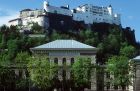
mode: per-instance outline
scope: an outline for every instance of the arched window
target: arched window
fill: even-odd
[[[63,58],[63,65],[66,64],[66,58]]]
[[[54,61],[55,64],[58,64],[58,58],[55,58]]]
[[[74,63],[74,58],[71,58],[71,65],[75,64]]]

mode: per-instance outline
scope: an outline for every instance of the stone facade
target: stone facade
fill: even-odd
[[[133,68],[134,70],[133,74],[134,72],[134,78],[132,80],[133,84],[132,82],[132,86],[130,86],[130,91],[140,91],[140,56],[137,56],[137,57],[131,60],[132,61],[134,62]]]

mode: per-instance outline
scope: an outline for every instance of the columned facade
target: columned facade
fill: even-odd
[[[54,63],[58,65],[60,69],[58,71],[58,78],[60,81],[65,80],[70,80],[71,76],[71,67],[74,63],[75,62],[77,57],[87,57],[91,59],[91,64],[96,64],[96,60],[95,56],[97,51],[97,48],[84,44],[74,40],[58,40],[36,47],[30,49],[31,51],[34,55],[35,56],[44,55],[49,57],[50,61],[51,64],[55,64]],[[91,77],[91,90],[96,90],[96,69],[94,68],[92,68]]]
[[[63,80],[63,74],[65,74],[67,74],[65,75],[67,80],[70,80],[71,76],[71,71],[70,67],[73,65],[76,60],[75,60],[77,56],[63,56],[65,57],[57,56],[53,56],[55,57],[51,56],[49,57],[50,59],[50,64],[55,64],[59,66],[60,68],[58,72],[58,77],[60,81]],[[96,76],[95,72],[96,74],[96,70],[97,69],[93,68],[92,69],[91,75],[92,73],[91,81],[92,83],[91,84],[92,86],[91,87],[92,89],[96,89]],[[96,59],[95,61],[95,55],[87,56],[87,55],[84,57],[88,57],[91,58],[92,62],[91,60],[91,64],[93,64],[93,66],[96,62],[95,63]],[[65,73],[64,73],[64,69],[65,71]],[[81,55],[83,56],[85,55]],[[65,69],[64,68],[65,65]]]

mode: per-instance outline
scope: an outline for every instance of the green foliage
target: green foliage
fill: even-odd
[[[84,87],[90,84],[90,80],[91,66],[92,66],[91,63],[91,59],[86,57],[78,57],[75,61],[75,62],[72,67],[73,78],[75,82],[75,86],[78,87]]]
[[[24,78],[19,78],[21,79],[16,80],[16,89],[20,91],[24,89],[27,89],[29,86],[29,78],[23,79]]]
[[[92,46],[98,47],[99,49],[97,56],[97,60],[102,62],[105,61],[110,60],[106,63],[116,65],[112,68],[111,69],[109,64],[108,67],[109,67],[111,74],[116,74],[116,79],[113,80],[112,84],[114,84],[118,85],[123,84],[127,85],[128,83],[127,82],[129,77],[127,73],[128,73],[128,71],[124,72],[128,78],[123,76],[121,73],[122,72],[123,74],[123,70],[128,68],[129,69],[128,65],[128,61],[123,61],[126,59],[121,56],[125,56],[129,58],[132,58],[139,49],[136,50],[136,46],[131,44],[135,44],[135,41],[128,41],[133,38],[130,33],[131,33],[131,29],[127,30],[129,31],[124,31],[127,29],[124,29],[118,26],[110,25],[110,28],[106,30],[100,31],[100,28],[96,28],[91,30],[88,29],[84,30],[79,31],[81,32],[69,31],[61,32],[56,30],[45,38],[31,38],[27,35],[20,34],[17,26],[11,26],[9,27],[5,25],[0,27],[0,50],[2,54],[0,54],[0,67],[4,67],[3,66],[7,67],[11,64],[14,64],[20,66],[24,66],[19,64],[28,64],[29,68],[29,70],[31,77],[31,81],[36,85],[41,88],[46,88],[50,87],[53,83],[55,81],[52,81],[53,77],[55,77],[55,75],[57,75],[52,73],[56,73],[57,67],[51,67],[53,66],[48,64],[50,63],[46,63],[48,59],[44,57],[40,58],[33,58],[27,59],[31,56],[29,56],[30,51],[29,48],[37,46],[45,43],[51,41],[58,39],[74,39],[82,42]],[[90,81],[90,69],[91,63],[90,65],[90,60],[86,58],[77,58],[76,62],[72,67],[74,78],[73,80],[76,82],[75,86],[80,87],[84,86],[85,84],[89,85]],[[1,78],[2,82],[0,81],[1,85],[5,84],[4,86],[13,81],[8,79],[12,79],[13,75],[9,75],[12,71],[4,69],[0,69],[1,70],[0,77],[4,77],[4,75],[6,75],[5,80]],[[43,33],[42,27],[40,26],[36,23],[31,23],[33,33]],[[19,79],[18,83],[17,83],[19,87],[25,85],[27,81],[23,79]],[[109,58],[114,55],[120,55],[120,56]],[[117,71],[117,68],[119,68],[122,70]],[[126,67],[123,68],[124,64]],[[81,67],[85,67],[83,68],[81,70]],[[44,61],[39,61],[39,60],[43,60]],[[118,61],[113,61],[113,60],[117,60]],[[51,73],[50,75],[49,77],[49,73]],[[29,65],[28,63],[30,60]],[[33,67],[34,69],[31,68]]]
[[[130,63],[128,58],[124,56],[114,56],[110,58],[106,64],[107,64],[107,70],[106,68],[107,72],[111,73],[109,74],[115,77],[111,78],[110,77],[110,81],[113,86],[118,86],[122,87],[123,90],[126,86],[127,86],[131,84],[131,82],[132,74],[130,74],[131,72]]]
[[[99,42],[99,40],[98,33],[96,32],[91,31],[93,30],[84,30],[86,31],[82,30],[84,31],[80,31],[79,36],[80,36],[82,41],[87,44],[94,46],[97,46]]]
[[[43,33],[43,28],[37,23],[32,23],[32,25],[31,29],[33,33]]]
[[[15,63],[19,64],[17,63],[22,64],[23,64],[23,65],[28,63],[29,62],[28,58],[31,56],[26,52],[20,52],[22,53],[18,53],[15,58]]]
[[[7,89],[13,88],[12,87],[15,81],[15,78],[14,71],[9,69],[8,67],[10,62],[6,60],[6,56],[8,56],[4,54],[0,54],[0,87],[4,87],[2,88]]]
[[[129,58],[133,58],[135,56],[136,50],[133,46],[129,45],[126,45],[120,49],[120,55],[121,55],[125,56]]]
[[[9,89],[12,88],[13,85],[15,81],[15,78],[14,71],[7,69],[6,69],[3,67],[1,67],[0,70],[0,85],[1,87]]]
[[[33,83],[33,85],[37,86],[42,89],[46,89],[52,86],[53,82],[53,80],[52,82],[53,78],[57,75],[57,70],[58,68],[55,64],[51,64],[49,63],[49,59],[46,57],[44,56],[40,56],[42,57],[34,57],[30,58],[30,62],[28,64],[28,69],[30,76],[30,78]]]
[[[62,37],[62,35],[61,35],[55,31],[54,30],[51,36],[51,40],[53,41],[54,40],[61,39]]]

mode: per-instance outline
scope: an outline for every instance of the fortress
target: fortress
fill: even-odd
[[[52,28],[59,29],[59,27],[67,27],[63,29],[71,29],[69,28],[79,23],[83,22],[82,23],[87,25],[95,23],[106,23],[120,25],[121,23],[121,18],[120,14],[114,14],[112,6],[110,5],[107,7],[94,6],[90,4],[87,4],[79,6],[77,8],[70,10],[69,5],[65,6],[58,7],[52,6],[46,1],[44,1],[43,5],[43,9],[39,9],[33,10],[29,9],[25,9],[21,11],[20,12],[19,18],[14,19],[9,21],[9,25],[18,25],[22,27],[20,28],[26,29],[30,29],[33,23],[37,23],[44,28],[47,29],[51,27]]]

